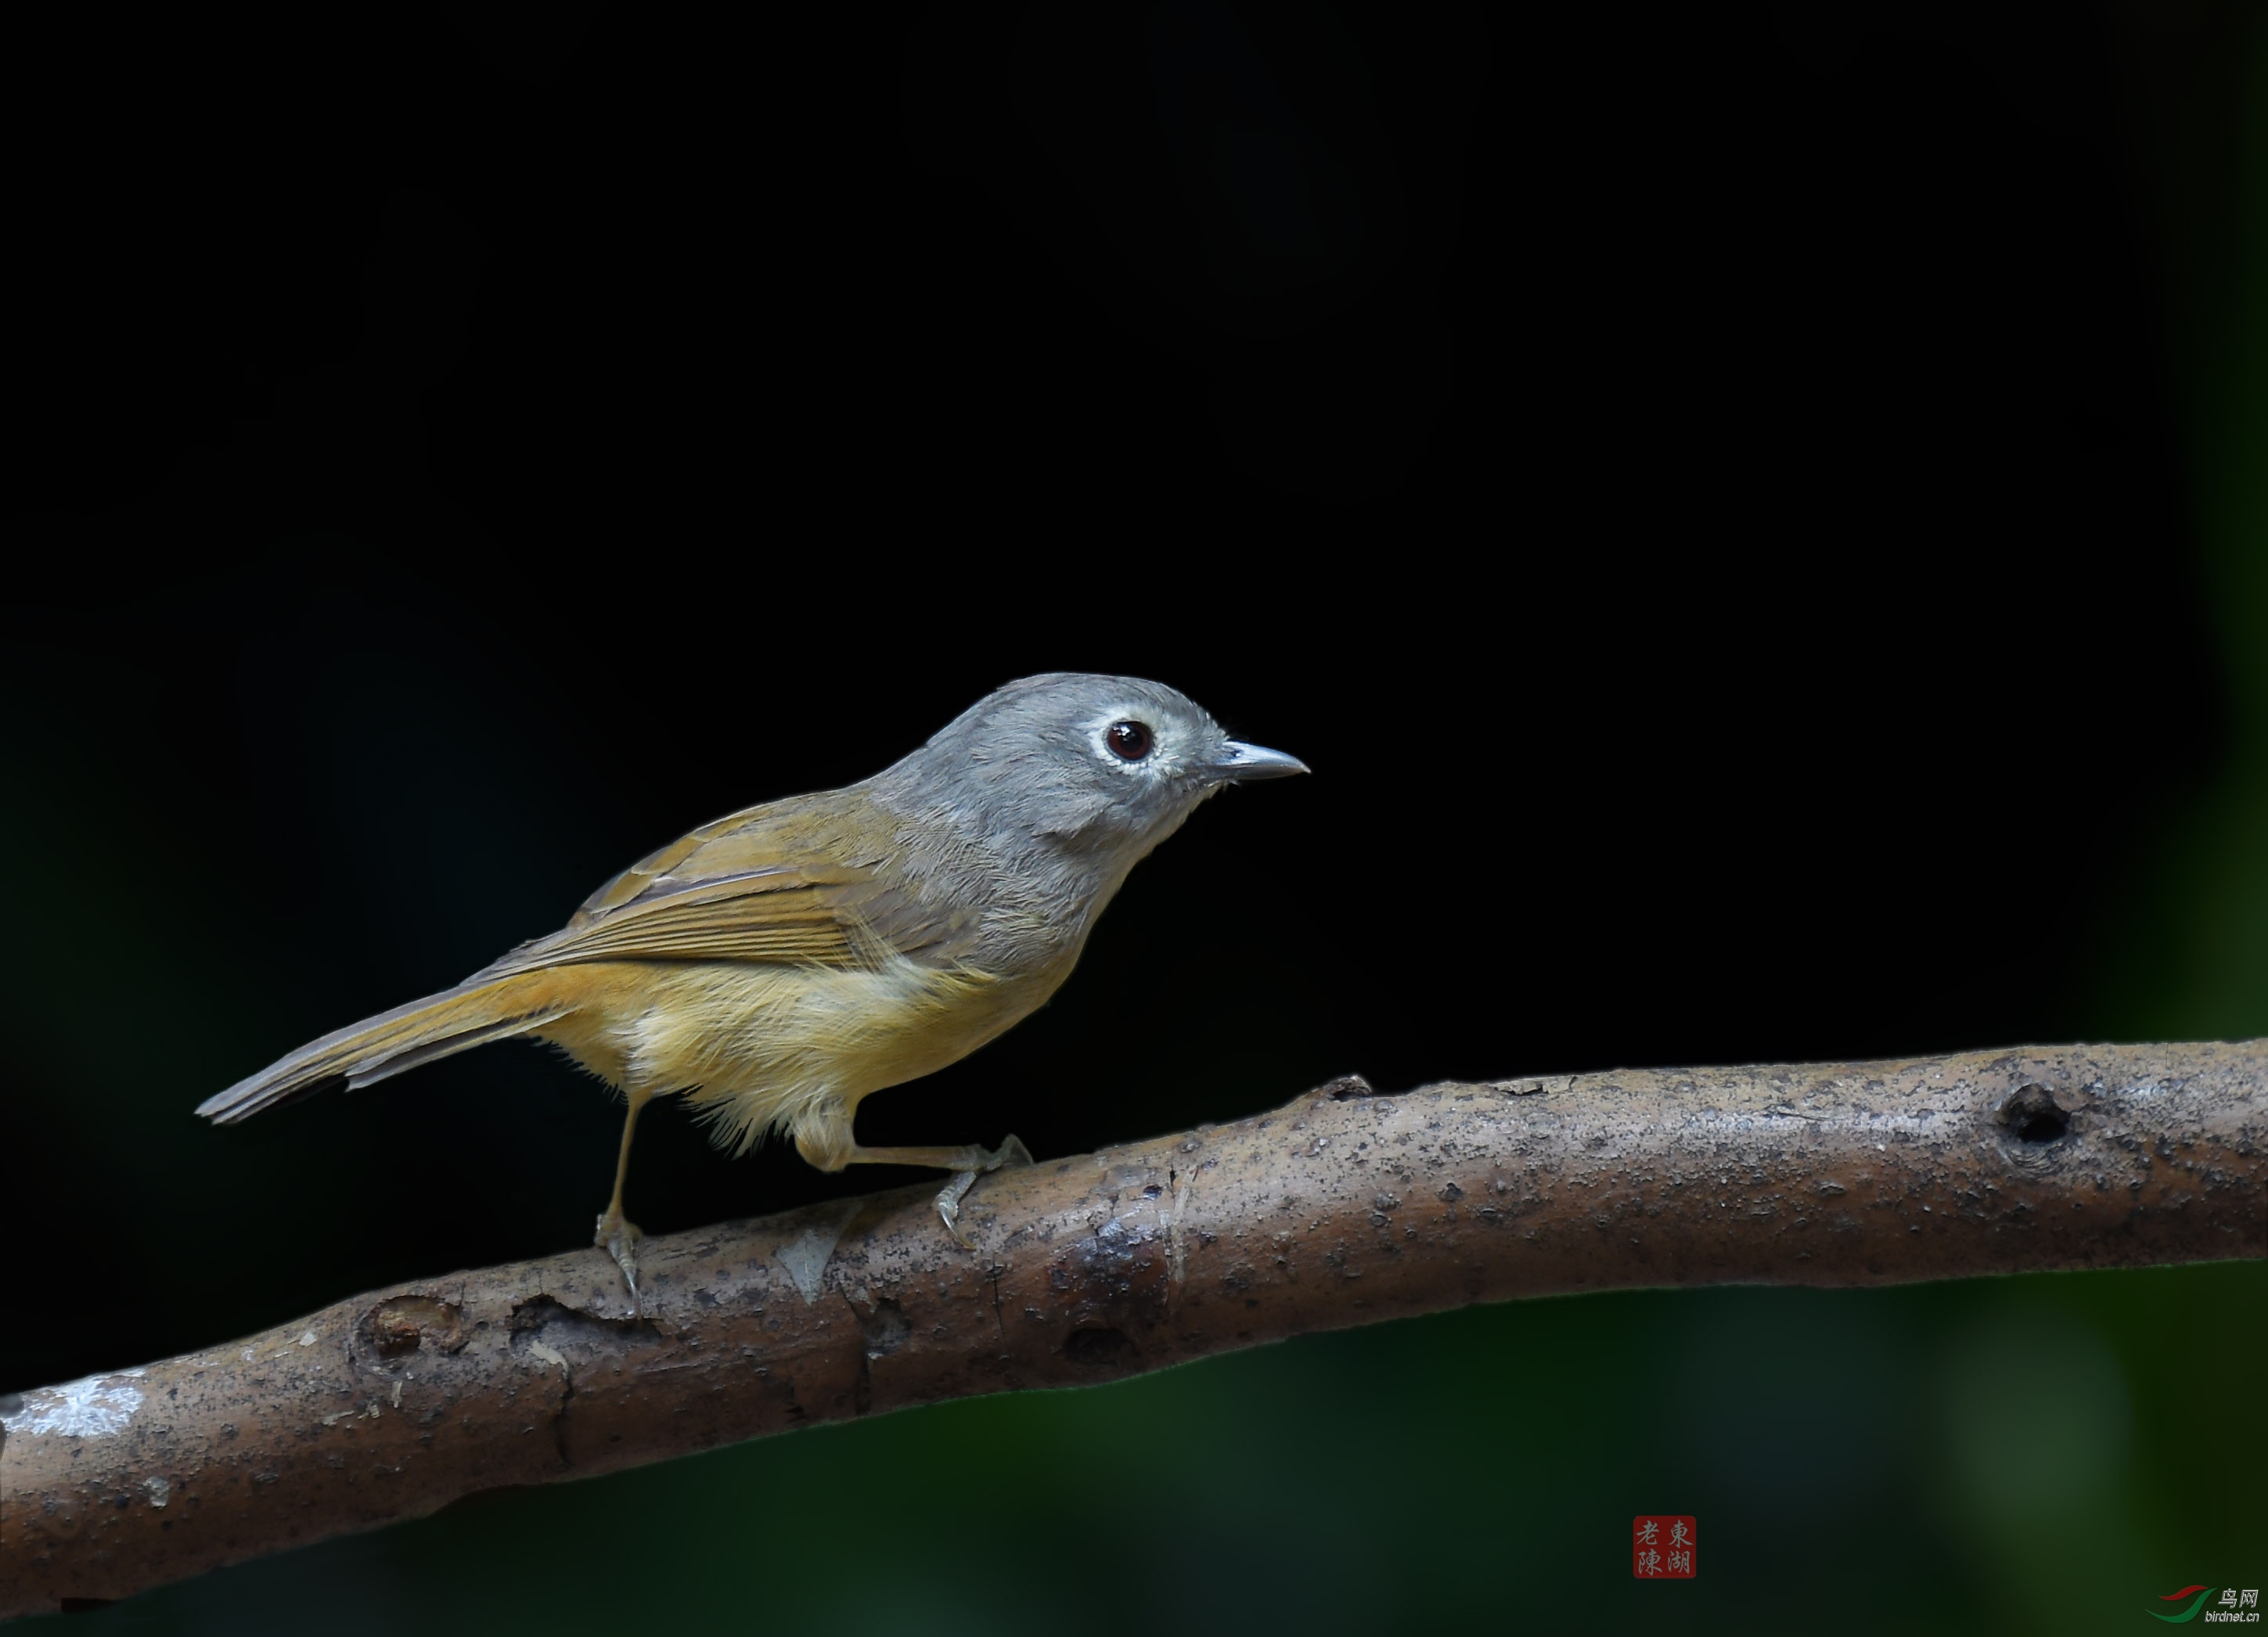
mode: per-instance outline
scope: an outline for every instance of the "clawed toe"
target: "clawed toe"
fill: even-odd
[[[949,1236],[964,1249],[975,1250],[976,1246],[958,1224],[961,1204],[980,1176],[1006,1167],[1032,1165],[1035,1161],[1020,1139],[1011,1134],[997,1149],[983,1155],[981,1164],[975,1169],[959,1171],[937,1197],[936,1205],[941,1220]]]
[[[936,1207],[948,1236],[964,1249],[974,1250],[974,1244],[959,1225],[960,1204],[974,1185],[980,1172],[968,1170],[957,1174],[936,1197]]]
[[[641,1313],[641,1299],[638,1288],[637,1244],[644,1236],[637,1225],[610,1211],[599,1216],[593,1244],[608,1252],[622,1272],[630,1294],[634,1316]]]

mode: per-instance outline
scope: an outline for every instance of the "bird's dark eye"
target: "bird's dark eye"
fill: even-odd
[[[1106,741],[1113,753],[1127,762],[1139,761],[1149,753],[1152,745],[1152,734],[1146,724],[1132,720],[1123,720],[1111,724],[1106,733]]]

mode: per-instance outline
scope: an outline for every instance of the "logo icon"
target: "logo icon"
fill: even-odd
[[[2160,1597],[2159,1601],[2169,1604],[2189,1600],[2187,1607],[2175,1613],[2147,1611],[2153,1618],[2169,1624],[2185,1624],[2198,1619],[2202,1610],[2205,1623],[2258,1624],[2257,1589],[2221,1588],[2216,1600],[2212,1588],[2198,1582]],[[2214,1600],[2214,1606],[2207,1608],[2208,1600]]]
[[[1643,1579],[1694,1578],[1696,1571],[1696,1518],[1691,1516],[1640,1516],[1633,1519],[1633,1576]]]

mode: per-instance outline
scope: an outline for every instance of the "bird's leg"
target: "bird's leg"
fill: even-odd
[[[957,1225],[961,1205],[979,1176],[1008,1165],[1029,1165],[1035,1161],[1020,1140],[1012,1134],[995,1150],[976,1145],[872,1148],[853,1145],[843,1164],[886,1164],[938,1168],[957,1173],[936,1198],[937,1208],[949,1235],[964,1248],[975,1248]]]
[[[598,1219],[593,1244],[608,1251],[623,1274],[630,1296],[633,1316],[640,1314],[636,1247],[643,1231],[627,1219],[623,1211],[623,1193],[635,1126],[643,1107],[652,1093],[631,1088],[626,1091],[628,1107],[620,1147],[616,1173],[609,1207]]]

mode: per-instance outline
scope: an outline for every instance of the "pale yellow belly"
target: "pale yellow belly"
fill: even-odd
[[[618,1086],[649,1093],[683,1092],[716,1123],[718,1141],[744,1151],[769,1129],[843,1121],[866,1094],[932,1073],[975,1050],[1036,1009],[1060,982],[1060,973],[1004,981],[966,972],[942,972],[897,960],[881,970],[789,967],[738,963],[594,963],[576,969],[579,1002],[574,1014],[546,1027],[541,1035]]]

